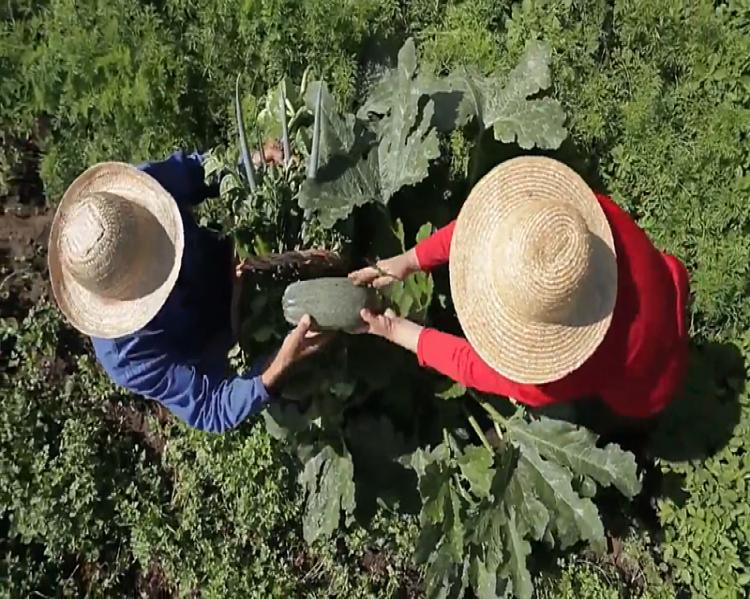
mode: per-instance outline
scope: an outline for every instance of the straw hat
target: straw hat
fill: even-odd
[[[76,179],[65,193],[58,207],[50,232],[48,259],[52,289],[59,307],[70,323],[83,333],[96,337],[114,338],[129,334],[145,326],[158,313],[175,285],[180,269],[184,243],[182,220],[175,200],[155,179],[127,164],[108,162],[91,167]]]
[[[519,383],[541,384],[557,380],[580,367],[594,352],[604,338],[610,325],[617,295],[617,268],[613,238],[607,219],[593,192],[575,172],[563,164],[550,158],[525,156],[507,161],[496,167],[475,186],[459,214],[452,239],[450,258],[450,284],[457,315],[468,340],[482,358],[499,373]]]

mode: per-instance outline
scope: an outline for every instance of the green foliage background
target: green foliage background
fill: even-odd
[[[238,71],[253,72],[256,93],[286,73],[297,79],[310,63],[326,77],[342,106],[350,106],[372,82],[374,57],[390,55],[408,33],[416,37],[424,64],[438,72],[466,63],[484,72],[511,68],[529,38],[545,39],[552,47],[554,95],[563,102],[573,143],[565,149],[591,181],[631,211],[660,246],[685,260],[692,274],[694,362],[686,396],[667,416],[652,440],[657,467],[664,475],[653,492],[658,522],[653,542],[636,533],[633,552],[642,564],[658,563],[650,573],[653,596],[672,596],[678,587],[693,596],[744,597],[750,592],[750,510],[746,498],[749,405],[744,389],[750,322],[747,284],[750,266],[750,72],[750,4],[745,0],[546,0],[412,0],[272,0],[48,1],[12,0],[0,6],[0,192],[10,188],[21,170],[19,143],[31,136],[42,149],[41,170],[48,202],[54,204],[67,183],[85,166],[100,159],[138,161],[161,156],[179,145],[207,147],[223,140],[230,117],[233,80]],[[300,538],[300,498],[283,451],[252,422],[221,438],[199,435],[168,419],[162,421],[142,402],[113,390],[82,346],[47,305],[16,321],[6,316],[0,325],[0,553],[0,592],[11,597],[38,591],[99,595],[147,588],[155,579],[183,594],[200,587],[206,596],[391,595],[419,578],[409,559],[416,532],[414,521],[382,510],[367,528],[356,526],[336,543],[307,549]],[[618,577],[573,560],[562,565],[550,596],[628,596]],[[115,416],[137,405],[149,431],[136,435]],[[465,164],[460,137],[452,139],[452,162],[458,171]],[[365,567],[374,551],[387,557],[380,568]]]

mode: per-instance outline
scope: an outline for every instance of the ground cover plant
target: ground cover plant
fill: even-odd
[[[115,3],[14,0],[1,6],[0,63],[0,260],[0,389],[0,589],[4,595],[186,595],[196,590],[207,596],[409,596],[503,592],[544,597],[691,596],[742,597],[750,590],[749,512],[743,494],[747,475],[748,237],[748,72],[750,7],[742,2],[524,0],[318,2],[213,0],[202,6],[180,1]],[[370,339],[342,337],[313,377],[258,421],[220,438],[193,433],[153,406],[111,387],[89,355],[86,343],[67,328],[45,298],[43,244],[49,209],[76,172],[95,159],[154,159],[183,144],[212,150],[208,176],[222,178],[222,197],[203,208],[203,222],[232,236],[242,256],[320,247],[342,256],[342,269],[394,253],[455,215],[472,182],[495,162],[522,151],[553,152],[635,215],[660,246],[682,258],[692,271],[692,367],[686,390],[649,439],[623,447],[594,445],[593,434],[556,420],[514,413],[496,399],[473,396],[416,367],[412,357]],[[237,363],[272,346],[286,329],[279,303],[285,286],[300,273],[277,264],[250,277],[242,349],[232,357]],[[281,137],[281,95],[294,159],[287,169],[258,169],[254,195],[239,156],[234,103],[238,73],[247,144],[254,150],[259,136]],[[396,286],[388,298],[401,312],[448,329],[456,328],[443,272]],[[316,104],[322,120],[317,167],[309,174]],[[531,78],[523,66],[547,61],[550,68]],[[548,481],[555,481],[556,501],[548,501]]]

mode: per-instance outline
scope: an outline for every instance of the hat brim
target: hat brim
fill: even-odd
[[[613,236],[605,214],[593,192],[577,173],[565,165],[551,158],[526,156],[510,160],[494,168],[472,190],[458,217],[452,238],[449,264],[451,292],[459,321],[469,342],[484,361],[503,376],[521,384],[542,384],[558,380],[580,367],[598,348],[610,327],[617,294],[617,264]],[[568,324],[532,322],[517,313],[491,292],[492,268],[490,246],[495,228],[519,203],[539,200],[568,202],[578,210],[593,235],[594,243],[590,284],[586,302],[576,313],[576,322]]]
[[[84,334],[102,338],[115,338],[130,334],[146,326],[157,314],[164,304],[175,285],[180,271],[184,246],[183,222],[176,201],[154,178],[130,165],[116,162],[106,162],[91,167],[78,177],[66,191],[58,207],[51,227],[48,250],[48,263],[52,290],[59,308],[72,325]],[[101,296],[80,285],[63,264],[60,257],[60,231],[72,209],[87,196],[99,192],[107,192],[133,202],[147,210],[164,230],[169,243],[161,244],[163,255],[153,257],[154,260],[171,260],[171,267],[163,281],[156,282],[149,293],[134,299],[120,300]]]

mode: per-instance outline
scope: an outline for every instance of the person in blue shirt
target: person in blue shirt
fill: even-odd
[[[161,162],[152,162],[138,167],[112,162],[99,164],[87,170],[69,187],[59,205],[51,229],[48,258],[52,291],[63,314],[76,329],[91,336],[98,360],[114,382],[139,395],[158,401],[190,426],[203,431],[220,432],[234,428],[269,402],[285,373],[294,363],[319,349],[327,339],[311,332],[308,316],[287,336],[275,356],[258,359],[249,371],[239,376],[228,374],[227,353],[233,342],[229,314],[235,273],[231,246],[195,222],[190,209],[218,192],[218,188],[205,185],[202,155],[177,152]]]

